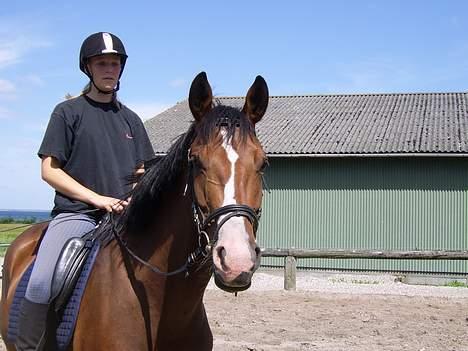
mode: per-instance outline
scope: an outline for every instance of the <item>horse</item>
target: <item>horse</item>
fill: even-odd
[[[213,339],[203,302],[204,292],[211,276],[219,288],[232,293],[247,289],[251,284],[252,276],[260,264],[261,252],[256,242],[256,235],[262,200],[262,175],[267,162],[267,157],[255,133],[255,126],[266,112],[269,97],[267,83],[258,75],[247,93],[242,110],[215,101],[205,71],[195,77],[190,87],[188,103],[193,119],[189,129],[174,142],[167,154],[149,166],[132,191],[129,205],[119,217],[111,214],[113,219],[108,226],[114,238],[100,249],[85,289],[69,350],[79,351],[110,350],[180,350],[212,350]],[[46,224],[33,226],[17,237],[8,250],[4,259],[1,307],[1,333],[4,341],[7,333],[8,314],[16,286],[22,274],[33,259]],[[14,345],[6,344],[8,350],[14,350]]]

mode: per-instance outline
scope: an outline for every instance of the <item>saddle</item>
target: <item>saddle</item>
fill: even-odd
[[[82,271],[85,262],[94,246],[100,244],[95,242],[95,238],[72,238],[67,241],[62,251],[56,264],[51,286],[51,294],[54,308],[56,312],[61,311],[74,289]]]
[[[49,314],[55,314],[56,340],[57,350],[66,350],[72,338],[81,301],[89,276],[98,253],[101,246],[107,244],[112,238],[112,233],[103,229],[110,219],[107,215],[96,227],[95,229],[81,238],[72,238],[66,242],[57,262],[54,272],[51,289],[52,303],[51,301]],[[21,302],[25,295],[27,287],[35,261],[33,261],[23,275],[16,289],[10,311],[7,339],[10,343],[15,343],[18,333],[18,322]],[[55,331],[47,329],[46,333],[49,335]]]

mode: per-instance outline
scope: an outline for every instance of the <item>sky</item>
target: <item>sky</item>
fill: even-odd
[[[85,0],[71,2],[51,0],[43,1],[1,1],[0,14],[0,209],[30,209],[51,210],[55,192],[40,177],[40,162],[37,152],[53,108],[68,94],[77,95],[87,82],[87,78],[78,68],[78,54],[82,41],[90,34],[101,31],[111,32],[122,38],[129,56],[121,82],[119,98],[145,121],[187,97],[191,81],[201,71],[206,71],[216,96],[243,96],[257,75],[262,75],[268,83],[270,95],[424,92],[460,92],[468,89],[468,0],[391,0],[386,1],[344,0],[317,1],[313,0],[159,1],[126,1],[104,2]]]

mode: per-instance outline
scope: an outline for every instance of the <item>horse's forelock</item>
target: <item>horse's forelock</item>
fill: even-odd
[[[222,128],[226,131],[225,137],[230,141],[238,131],[240,139],[245,141],[245,138],[254,134],[254,127],[248,118],[240,109],[230,106],[220,104],[216,104],[212,109],[198,124],[197,129],[197,138],[199,138],[203,144],[207,144],[213,141],[219,140],[219,129]]]

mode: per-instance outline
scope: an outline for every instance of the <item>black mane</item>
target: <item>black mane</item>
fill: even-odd
[[[170,148],[167,154],[146,164],[146,171],[131,194],[131,200],[129,205],[121,216],[120,222],[125,232],[135,234],[142,232],[154,215],[160,202],[162,192],[174,186],[175,182],[188,165],[188,152],[193,141],[198,137],[203,144],[215,141],[219,133],[217,133],[220,127],[225,128],[227,138],[231,140],[237,130],[241,143],[248,137],[255,134],[254,126],[242,111],[236,108],[218,103],[201,121],[192,123],[188,131],[180,136]]]

